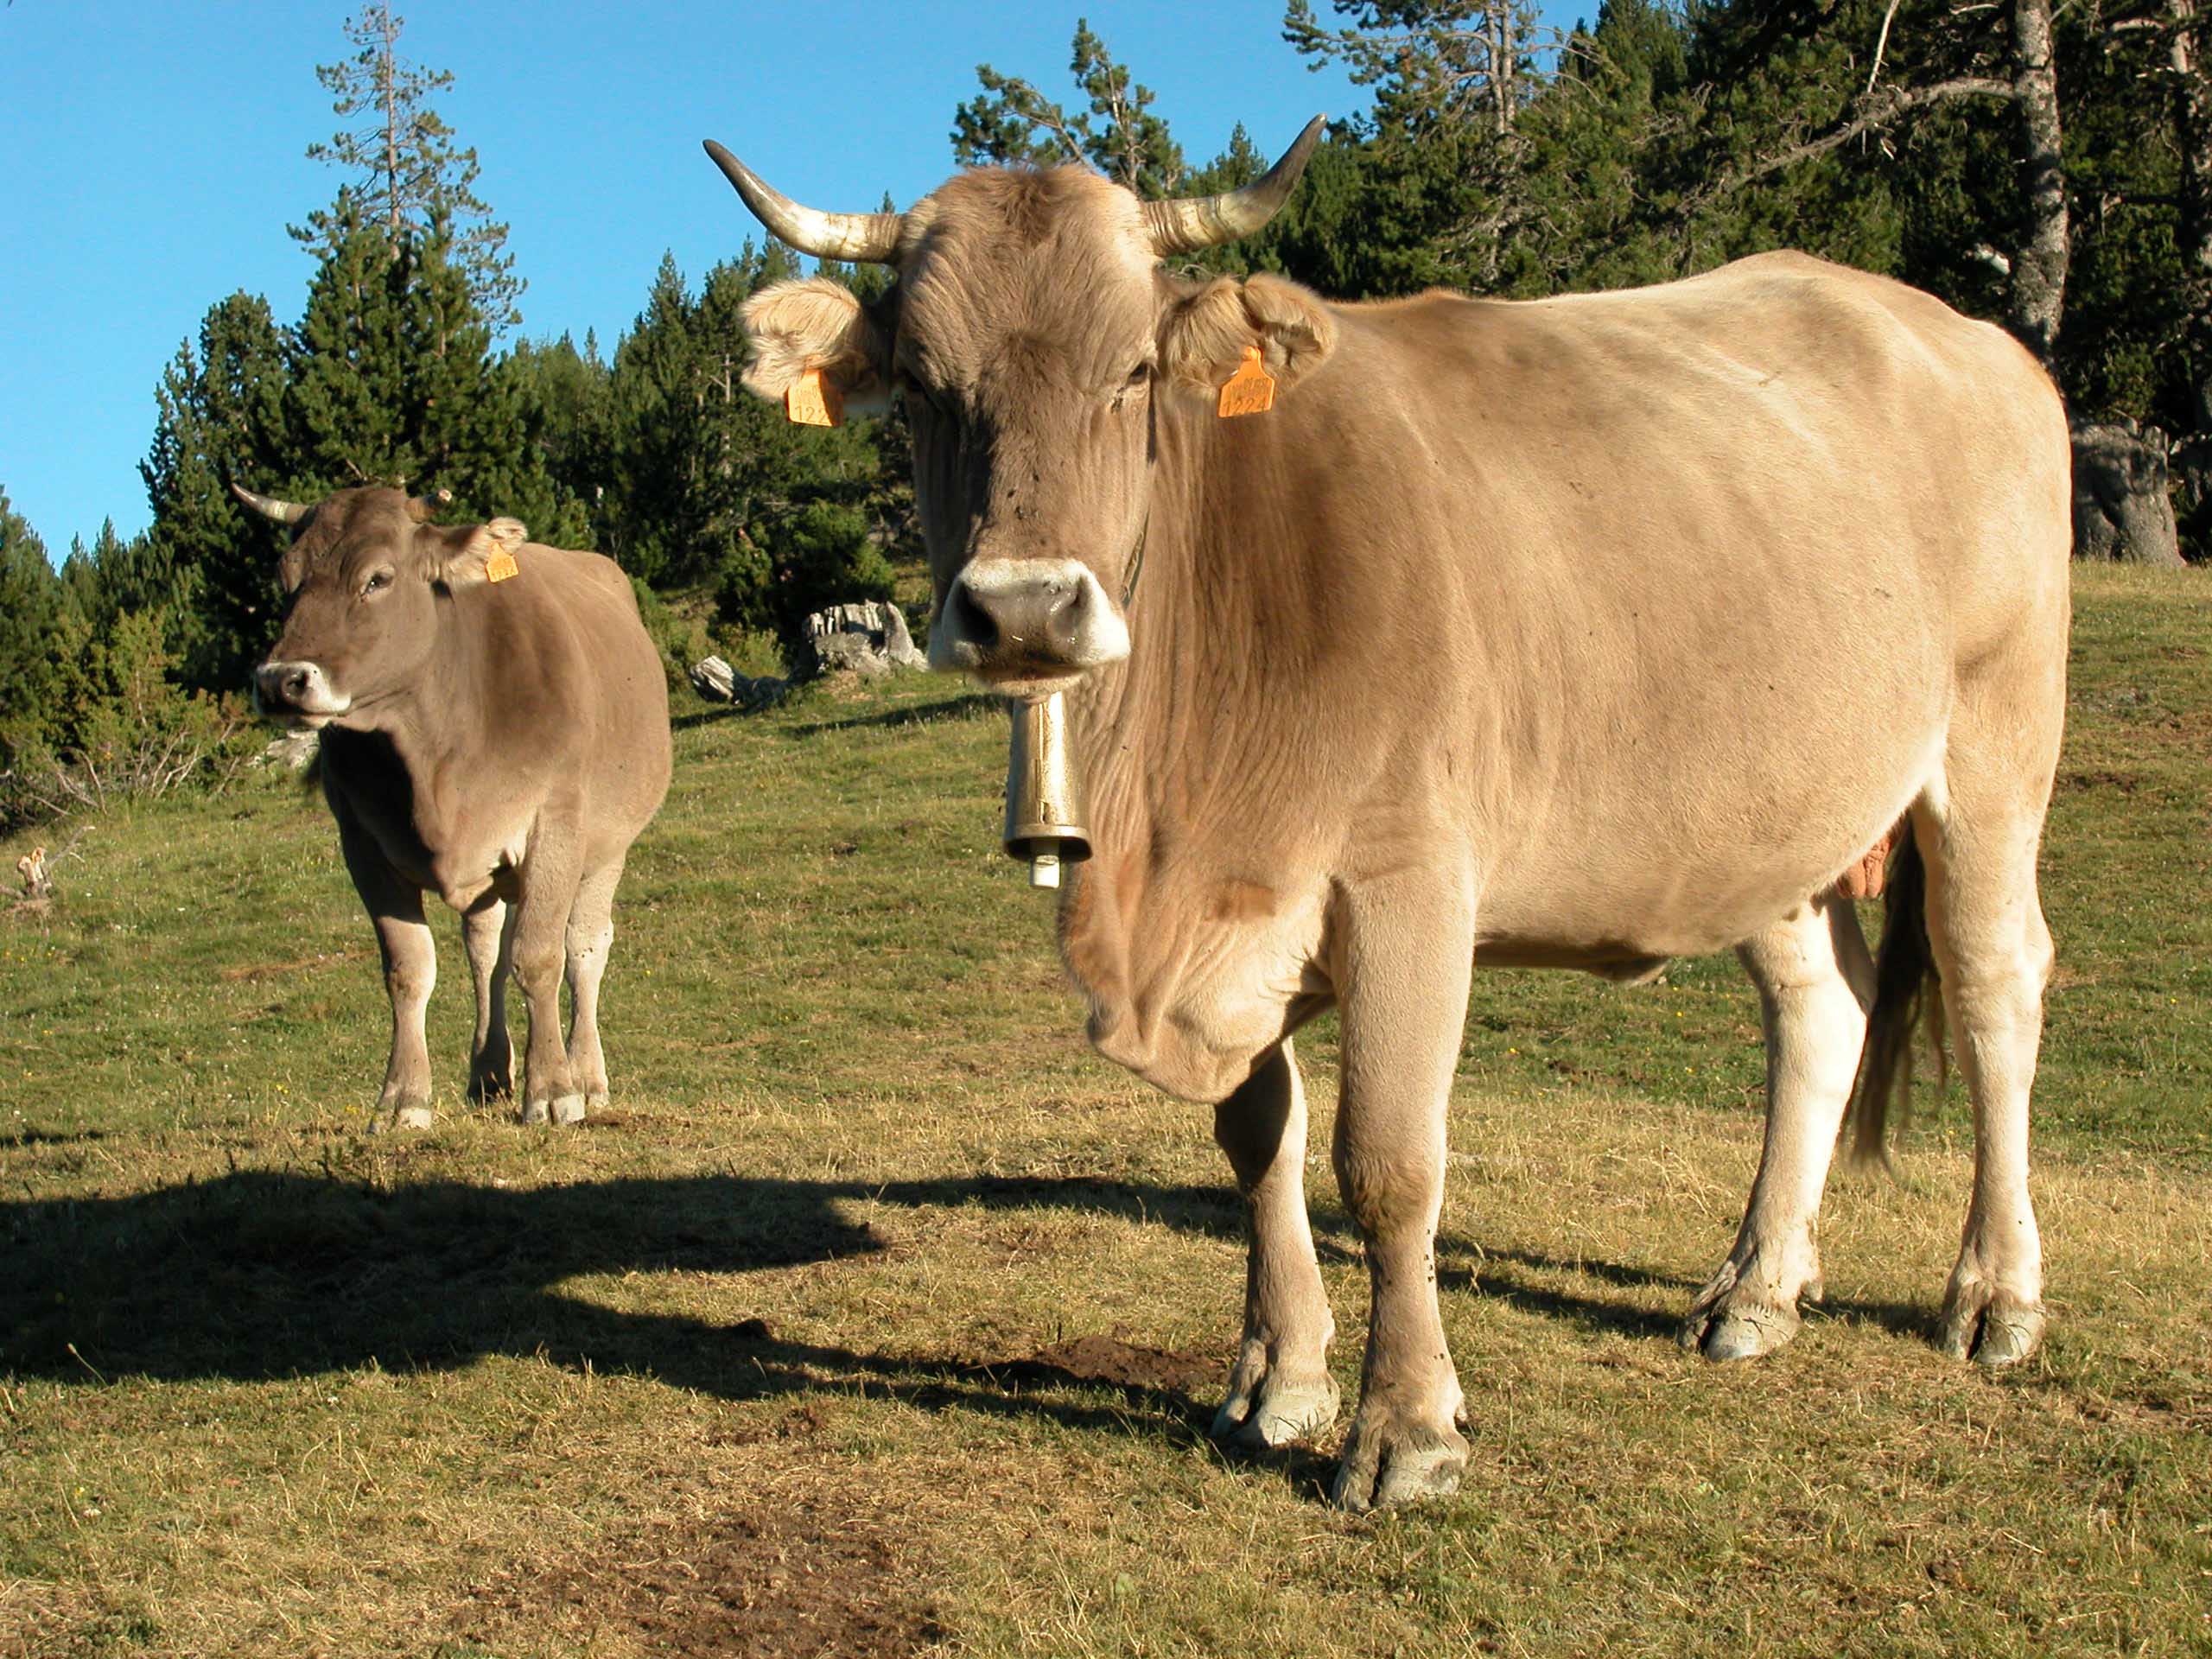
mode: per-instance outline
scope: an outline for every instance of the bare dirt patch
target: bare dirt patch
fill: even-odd
[[[974,1362],[967,1368],[970,1373],[1006,1388],[1091,1384],[1148,1393],[1199,1395],[1217,1386],[1226,1370],[1226,1362],[1218,1357],[1153,1348],[1130,1343],[1118,1335],[1090,1333],[1050,1344],[1027,1357]]]
[[[473,1592],[471,1615],[461,1621],[465,1637],[498,1651],[504,1633],[524,1629],[541,1637],[552,1629],[587,1637],[593,1649],[762,1659],[804,1659],[830,1655],[873,1659],[918,1653],[945,1635],[911,1564],[912,1556],[883,1517],[860,1513],[827,1498],[804,1497],[726,1511],[703,1521],[661,1523],[601,1541],[582,1558],[537,1571],[516,1568]]]

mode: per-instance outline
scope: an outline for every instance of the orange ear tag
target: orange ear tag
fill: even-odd
[[[518,563],[512,552],[503,548],[486,558],[485,568],[486,578],[492,582],[499,582],[516,576],[518,573]]]
[[[808,369],[787,386],[785,398],[787,418],[793,423],[833,428],[841,423],[842,398],[837,386],[827,380],[821,368]]]
[[[1218,419],[1268,412],[1273,405],[1276,382],[1262,365],[1261,353],[1256,346],[1247,346],[1240,367],[1220,389],[1217,405]]]

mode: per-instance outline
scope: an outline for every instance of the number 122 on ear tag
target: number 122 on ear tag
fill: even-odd
[[[787,417],[791,423],[832,428],[841,423],[842,398],[839,389],[826,378],[821,368],[809,368],[786,387],[785,397]]]
[[[1273,405],[1276,382],[1262,365],[1259,348],[1248,346],[1238,370],[1220,388],[1217,404],[1218,419],[1268,412]]]

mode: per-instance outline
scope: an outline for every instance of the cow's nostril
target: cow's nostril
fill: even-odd
[[[995,620],[974,597],[964,583],[954,588],[948,620],[953,639],[988,651],[999,640],[999,631]]]
[[[308,671],[302,668],[293,670],[285,676],[283,682],[283,689],[286,696],[297,701],[307,690],[308,680]]]

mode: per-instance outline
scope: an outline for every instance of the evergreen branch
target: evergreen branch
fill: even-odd
[[[1853,101],[1856,112],[1822,135],[1726,169],[1683,199],[1680,211],[1692,213],[1719,198],[1803,161],[1824,155],[1865,134],[1884,129],[1913,111],[1961,98],[1991,97],[2010,100],[2017,95],[2014,82],[1985,76],[1963,76],[1917,87],[1894,87],[1873,95],[1862,95]]]

